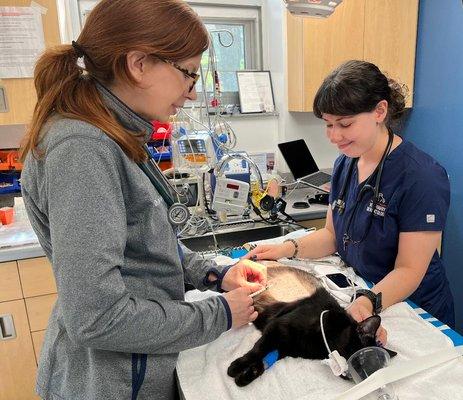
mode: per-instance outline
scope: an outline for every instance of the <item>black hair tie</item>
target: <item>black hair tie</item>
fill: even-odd
[[[72,46],[74,50],[74,51],[78,58],[84,57],[84,56],[88,58],[85,52],[81,46],[76,42],[74,41],[72,41]]]

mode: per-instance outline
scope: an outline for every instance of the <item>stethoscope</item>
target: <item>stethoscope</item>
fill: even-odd
[[[143,146],[148,158],[149,159],[145,162],[138,163],[138,165],[145,174],[161,196],[168,207],[168,219],[170,223],[175,229],[185,224],[191,215],[186,205],[175,201],[174,193],[181,196],[164,175],[154,159],[146,143]],[[137,115],[139,119],[150,125],[150,122],[132,110],[108,88],[95,78],[94,79],[99,87],[103,90],[113,99],[123,106],[129,109],[131,113]],[[92,63],[90,58],[78,43],[72,40],[72,45],[75,50],[78,57],[84,57]]]
[[[361,243],[367,236],[371,227],[374,212],[380,199],[380,184],[386,158],[391,149],[394,137],[392,130],[388,129],[388,142],[384,152],[378,165],[372,174],[368,178],[363,186],[360,190],[357,196],[354,208],[348,218],[343,237],[343,246],[345,252],[348,243],[357,244]],[[353,221],[363,198],[368,191],[373,193],[371,212],[367,227],[359,240],[354,240],[353,235],[349,233]],[[332,210],[337,211],[339,215],[343,214],[346,208],[345,197],[347,192],[347,188],[352,176],[353,171],[358,162],[358,158],[355,158],[350,161],[347,173],[338,198],[332,203]],[[372,177],[376,175],[374,187],[371,184]]]
[[[183,226],[188,220],[190,216],[190,213],[186,205],[175,201],[173,193],[179,194],[175,188],[170,183],[160,169],[151,154],[146,144],[143,145],[144,149],[148,157],[146,162],[138,164],[139,166],[159,193],[167,205],[168,209],[168,221],[175,227]]]

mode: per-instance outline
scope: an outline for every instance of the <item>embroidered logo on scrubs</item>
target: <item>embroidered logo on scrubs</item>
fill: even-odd
[[[435,215],[433,214],[427,214],[426,217],[426,222],[429,223],[435,223]]]
[[[386,201],[383,194],[379,192],[379,198],[374,211],[374,215],[382,217],[384,217],[386,210],[387,206]],[[373,198],[369,203],[366,210],[371,213],[373,204]]]

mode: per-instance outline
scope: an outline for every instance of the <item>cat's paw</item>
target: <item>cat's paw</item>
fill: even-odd
[[[264,365],[262,361],[259,361],[245,367],[245,369],[239,374],[235,377],[235,382],[237,386],[242,387],[247,385],[263,374],[264,370]]]
[[[240,374],[246,367],[248,363],[248,361],[244,356],[237,359],[231,363],[227,371],[228,376],[233,377],[233,378]]]

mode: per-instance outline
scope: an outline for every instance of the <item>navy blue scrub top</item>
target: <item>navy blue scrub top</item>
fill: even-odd
[[[400,232],[434,231],[443,231],[450,202],[450,187],[447,173],[434,159],[409,142],[404,141],[386,157],[380,184],[380,200],[373,215],[371,214],[373,191],[366,191],[359,202],[348,233],[354,242],[349,242],[344,250],[343,238],[348,220],[357,202],[357,196],[365,182],[358,184],[358,170],[354,167],[350,180],[347,185],[345,197],[346,207],[342,215],[333,209],[333,220],[336,237],[337,251],[345,263],[352,267],[361,276],[374,283],[378,282],[393,270],[398,251],[399,236]],[[436,250],[422,282],[409,299],[450,327],[454,326],[454,310],[453,299],[442,262]],[[330,204],[334,203],[339,196],[343,184],[346,178],[351,159],[343,155],[336,160],[331,183]],[[362,238],[369,223],[372,218],[370,228],[364,240],[359,243],[354,243]],[[369,183],[375,186],[375,175]]]

